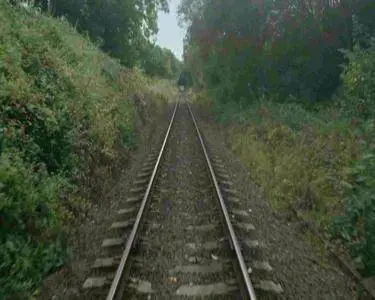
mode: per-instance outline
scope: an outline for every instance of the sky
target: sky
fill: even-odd
[[[159,11],[158,22],[159,31],[157,35],[157,43],[162,47],[168,48],[175,54],[177,58],[182,59],[183,51],[183,42],[184,34],[185,30],[179,27],[178,24],[177,10],[180,0],[169,0],[169,5],[170,11],[168,15]]]

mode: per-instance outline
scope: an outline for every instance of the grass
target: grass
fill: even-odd
[[[310,119],[306,118],[306,122],[292,118],[294,111],[288,117],[283,106],[270,111],[267,105],[263,105],[251,110],[262,118],[261,122],[252,122],[244,128],[233,127],[230,131],[230,140],[233,150],[237,153],[252,172],[253,178],[262,188],[264,192],[275,208],[285,208],[289,206],[297,207],[311,215],[320,227],[326,227],[333,215],[339,211],[342,205],[344,183],[347,179],[346,168],[350,165],[355,149],[356,142],[349,132],[345,135],[335,128],[328,129],[322,124],[322,120]],[[280,109],[279,118],[275,117],[276,109]]]

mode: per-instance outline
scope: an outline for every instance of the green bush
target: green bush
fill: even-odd
[[[53,176],[49,175],[46,169],[35,172],[35,167],[26,163],[17,152],[3,152],[0,157],[0,240],[2,246],[0,250],[0,294],[4,297],[17,295],[20,299],[25,296],[41,282],[43,276],[62,264],[66,255],[66,247],[56,211],[56,200],[61,192],[69,186],[64,177],[57,175]]]
[[[342,75],[343,82],[343,86],[341,94],[342,100],[340,103],[341,113],[347,118],[351,118],[351,126],[355,128],[355,132],[360,142],[358,153],[352,162],[351,166],[348,170],[351,179],[346,183],[347,189],[344,208],[344,212],[335,218],[332,225],[332,232],[334,236],[339,237],[348,248],[351,254],[360,264],[364,275],[372,276],[375,275],[375,199],[374,195],[375,187],[375,140],[374,129],[375,107],[374,99],[375,95],[375,40],[372,38],[368,48],[362,49],[357,45],[352,52],[345,52],[348,60],[348,65],[346,66]]]
[[[369,48],[363,49],[356,45],[353,51],[344,51],[349,62],[347,66],[346,65],[342,75],[343,85],[343,100],[341,104],[342,108],[347,115],[352,117],[369,118],[375,118],[375,103],[373,100],[375,96],[375,39],[372,39]]]
[[[347,184],[347,196],[345,200],[345,210],[343,214],[334,218],[332,226],[332,232],[342,240],[349,250],[351,254],[361,265],[363,275],[371,276],[375,276],[375,197],[374,193],[375,187],[375,166],[374,121],[368,121],[357,129],[357,134],[361,134],[361,153],[359,159],[354,162],[349,170],[350,180]]]

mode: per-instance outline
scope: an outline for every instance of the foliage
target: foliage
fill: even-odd
[[[278,95],[281,100],[292,94],[296,99],[316,101],[328,99],[340,84],[340,65],[345,62],[345,57],[339,52],[341,48],[352,49],[352,14],[357,13],[360,20],[368,18],[362,14],[365,0],[357,5],[352,5],[346,1],[277,1],[254,1],[240,0],[234,5],[228,1],[198,0],[183,0],[180,7],[181,20],[188,25],[185,43],[185,61],[197,77],[201,78],[213,93],[214,98],[224,102],[228,99],[232,99],[238,103],[253,100],[265,93],[269,95]],[[369,5],[368,9],[375,9]]]
[[[355,46],[353,51],[344,51],[349,62],[346,66],[342,75],[343,83],[343,94],[345,97],[345,101],[343,101],[342,106],[351,116],[362,118],[374,118],[375,114],[375,104],[373,100],[375,96],[375,39],[369,39],[369,47],[366,49],[361,49],[358,44]]]
[[[355,127],[355,132],[360,141],[360,154],[358,158],[353,161],[349,170],[350,179],[347,184],[348,185],[345,202],[345,212],[335,219],[332,228],[333,233],[343,241],[350,251],[353,257],[362,263],[363,267],[362,273],[371,276],[375,275],[375,201],[373,196],[375,188],[375,149],[374,122],[375,112],[374,108],[375,86],[374,76],[375,68],[375,44],[374,40],[370,40],[365,50],[356,45],[353,52],[345,52],[349,62],[343,73],[343,86],[342,93],[344,100],[340,103],[342,111],[352,119],[352,123]]]
[[[169,49],[163,49],[157,45],[150,44],[145,51],[145,55],[142,55],[143,58],[140,63],[142,67],[147,75],[173,79],[180,73],[181,69],[181,63],[174,55]]]
[[[364,123],[362,127],[357,129],[357,134],[361,134],[361,154],[358,160],[355,161],[349,169],[349,173],[351,180],[347,183],[348,187],[347,196],[345,203],[345,213],[335,218],[332,228],[333,232],[341,238],[352,254],[363,266],[363,274],[370,276],[375,275],[375,200],[374,196],[375,182],[375,148],[373,143],[374,139],[374,120]]]
[[[62,264],[66,255],[66,246],[56,214],[55,206],[60,192],[68,185],[64,178],[58,175],[49,175],[46,170],[35,173],[33,166],[26,164],[18,153],[3,153],[0,158],[0,181],[1,185],[0,194],[0,238],[2,246],[0,252],[1,261],[0,266],[0,294],[4,297],[11,295],[22,298],[23,292],[32,290],[37,282],[41,282],[42,276]]]
[[[157,14],[158,8],[168,12],[168,5],[166,0],[140,0],[128,0],[106,1],[102,0],[98,1],[78,1],[70,0],[68,1],[57,1],[54,12],[58,16],[65,16],[71,23],[76,25],[80,31],[87,31],[92,39],[102,41],[102,49],[121,60],[127,66],[134,66],[138,60],[141,52],[149,37],[157,32]]]
[[[71,224],[73,215],[88,205],[83,194],[78,192],[77,185],[82,190],[89,188],[83,184],[91,171],[103,161],[109,166],[122,157],[136,144],[135,125],[142,112],[134,94],[144,98],[150,83],[139,70],[127,69],[98,50],[96,46],[87,39],[79,35],[67,21],[55,19],[28,9],[13,7],[4,1],[0,1],[0,86],[0,244],[0,294],[3,299],[27,299],[45,276],[60,266],[67,257],[68,250],[64,234]]]
[[[228,138],[234,152],[238,154],[244,163],[251,171],[252,178],[261,188],[274,207],[278,209],[288,209],[292,206],[300,210],[315,220],[320,228],[327,228],[333,215],[339,211],[343,194],[343,182],[346,178],[345,167],[349,165],[356,150],[356,139],[349,130],[344,128],[345,122],[340,127],[338,123],[328,122],[330,115],[326,113],[311,113],[299,104],[277,104],[271,101],[256,102],[250,106],[241,108],[234,103],[215,108],[223,124],[230,124]]]

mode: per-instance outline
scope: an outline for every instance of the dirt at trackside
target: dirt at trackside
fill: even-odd
[[[172,103],[166,110],[142,127],[142,136],[136,150],[127,161],[127,163],[120,168],[119,176],[114,182],[112,178],[104,179],[100,182],[101,188],[101,193],[96,196],[102,199],[92,199],[94,204],[88,212],[86,218],[81,220],[75,229],[70,233],[68,242],[71,248],[72,254],[70,261],[60,270],[45,279],[38,299],[43,300],[61,300],[82,299],[81,288],[86,278],[90,273],[90,268],[93,263],[100,253],[102,240],[108,236],[109,229],[117,210],[123,206],[136,173],[139,170],[144,159],[156,145],[160,145],[166,130],[173,107]]]
[[[243,210],[251,211],[252,219],[251,221],[255,226],[258,239],[267,245],[262,251],[262,258],[268,260],[273,268],[273,280],[281,284],[285,291],[279,299],[356,299],[356,285],[352,278],[344,273],[333,260],[329,258],[327,253],[322,252],[314,245],[301,228],[299,222],[288,221],[288,219],[272,211],[255,184],[250,180],[249,172],[241,163],[230,150],[225,141],[225,129],[214,122],[212,116],[206,112],[200,112],[198,116],[198,123],[208,143],[219,149],[220,155],[225,164],[236,189],[240,192],[241,206]],[[196,106],[195,113],[199,112]]]

